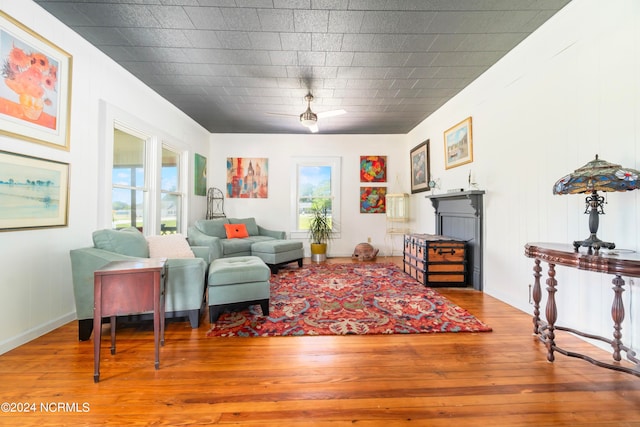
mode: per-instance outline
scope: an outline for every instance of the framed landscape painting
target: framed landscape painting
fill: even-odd
[[[444,132],[445,168],[450,169],[473,161],[472,128],[472,118],[469,117]]]
[[[68,213],[69,164],[0,151],[0,231],[6,231],[23,229],[67,226]]]
[[[411,193],[416,193],[429,190],[430,165],[429,150],[429,140],[427,140],[413,148],[410,152]]]
[[[69,136],[72,60],[71,55],[4,13],[0,11],[0,54],[2,78],[0,80],[0,133],[10,136],[62,149],[69,150]]]

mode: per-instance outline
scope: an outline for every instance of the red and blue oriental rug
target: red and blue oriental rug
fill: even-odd
[[[452,332],[484,332],[491,331],[490,327],[431,288],[425,287],[393,264],[387,263],[351,263],[347,264],[310,264],[298,269],[281,269],[279,273],[271,277],[270,316],[263,316],[259,304],[242,311],[224,312],[206,336],[292,336],[315,335],[382,334],[406,334]]]

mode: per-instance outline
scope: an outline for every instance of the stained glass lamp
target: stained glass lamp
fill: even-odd
[[[586,205],[585,214],[589,213],[589,224],[590,236],[584,240],[574,241],[573,245],[576,251],[581,247],[587,247],[589,253],[598,252],[600,248],[615,249],[615,244],[611,242],[606,242],[599,239],[596,234],[599,226],[599,215],[604,213],[603,207],[605,200],[598,192],[628,191],[640,188],[640,182],[638,181],[639,171],[623,167],[600,159],[597,154],[594,159],[572,173],[563,177],[554,184],[553,194],[569,194],[590,193],[585,200]]]

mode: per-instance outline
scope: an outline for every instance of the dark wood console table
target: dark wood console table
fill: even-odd
[[[159,369],[159,344],[164,345],[165,308],[166,258],[156,259],[140,259],[133,261],[112,261],[94,273],[94,382],[99,382],[100,349],[101,345],[101,326],[103,317],[110,317],[111,329],[111,355],[116,354],[115,342],[116,316],[142,313],[153,310],[154,317],[155,369]]]
[[[616,251],[609,253],[589,254],[585,251],[576,251],[572,245],[568,244],[546,243],[526,243],[525,248],[525,256],[534,259],[534,283],[532,295],[534,304],[533,323],[533,332],[547,348],[547,360],[554,362],[554,351],[572,357],[580,358],[598,366],[631,374],[640,377],[640,361],[636,357],[636,353],[622,343],[621,324],[625,316],[624,306],[622,296],[625,283],[621,276],[640,277],[640,254],[628,251]],[[613,339],[606,338],[586,333],[570,328],[556,325],[557,315],[557,308],[555,298],[557,284],[555,268],[556,264],[563,266],[584,270],[615,275],[612,281],[614,294],[611,312],[614,324],[613,329]],[[634,367],[626,367],[616,363],[606,363],[578,353],[567,351],[557,346],[555,340],[555,330],[567,331],[580,336],[609,343],[613,349],[612,357],[615,362],[621,362],[621,352],[626,352],[627,360],[633,363]],[[546,322],[540,319],[540,303],[542,295],[540,281],[542,269],[540,265],[541,261],[547,262],[549,267],[548,276],[546,281],[548,296],[546,308]]]

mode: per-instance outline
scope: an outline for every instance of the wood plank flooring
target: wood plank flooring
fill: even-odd
[[[219,424],[250,426],[394,426],[399,425],[448,426],[640,426],[640,378],[590,365],[585,361],[558,355],[554,364],[546,361],[546,348],[532,337],[531,316],[474,290],[441,288],[437,290],[493,327],[492,333],[370,336],[281,337],[267,338],[206,338],[209,322],[205,315],[200,328],[193,331],[185,320],[167,323],[166,344],[161,350],[160,370],[153,368],[153,333],[151,322],[117,329],[117,355],[109,353],[108,325],[104,325],[100,383],[93,383],[93,341],[78,342],[76,321],[0,356],[0,425],[22,426],[97,425],[124,426],[153,425],[180,426]],[[609,354],[564,333],[560,336],[563,346],[609,360]],[[379,258],[378,262],[402,262],[396,258]],[[348,259],[334,259],[329,262],[348,262]]]

